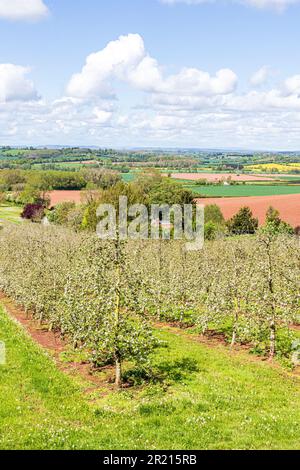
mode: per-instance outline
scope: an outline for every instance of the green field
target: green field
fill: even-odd
[[[300,184],[300,175],[292,175],[286,176],[282,175],[284,176],[280,176],[280,180],[284,182],[288,182]]]
[[[12,148],[8,150],[1,150],[0,152],[0,156],[6,158],[8,158],[8,156],[16,157],[23,156],[21,157],[26,156],[33,152],[32,151],[27,149],[16,149]]]
[[[134,181],[136,174],[134,172],[131,172],[127,173],[122,173],[121,176],[123,181],[128,183]]]
[[[0,222],[6,222],[19,223],[21,222],[20,215],[22,210],[21,208],[16,206],[0,205]]]
[[[191,184],[193,185],[185,185],[184,186],[192,191],[196,194],[205,196],[216,197],[226,197],[261,196],[283,195],[294,194],[300,194],[300,185],[282,185],[260,184],[256,185],[252,184],[240,185],[224,186],[210,185],[206,186]]]
[[[71,162],[59,162],[38,164],[34,164],[33,169],[37,170],[41,170],[44,169],[45,165],[53,166],[54,165],[57,170],[79,170],[84,168],[88,169],[91,165],[79,161],[77,162],[73,162],[69,161]]]
[[[33,169],[38,170],[42,170],[45,166],[46,165],[52,166],[54,165],[56,169],[67,170],[74,170],[72,169],[78,170],[85,166],[84,165],[80,163],[65,162],[63,163],[52,163],[46,164],[48,163],[40,164],[34,164]]]
[[[202,449],[298,449],[300,430],[300,379],[291,375],[279,366],[275,368],[242,352],[232,353],[224,346],[211,347],[197,343],[187,335],[179,335],[163,330],[157,330],[158,336],[166,342],[166,346],[155,353],[152,362],[166,377],[165,382],[117,392],[102,390],[93,391],[89,385],[58,370],[50,354],[42,351],[0,307],[0,340],[5,342],[7,351],[7,365],[0,365],[0,449]]]

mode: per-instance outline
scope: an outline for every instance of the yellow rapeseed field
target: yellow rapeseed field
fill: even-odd
[[[269,164],[250,165],[246,167],[247,170],[257,172],[265,172],[284,173],[289,173],[300,170],[300,163],[291,163],[287,164],[273,163],[267,163]]]

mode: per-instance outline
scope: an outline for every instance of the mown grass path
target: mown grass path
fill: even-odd
[[[3,205],[0,204],[0,223],[10,222],[11,223],[21,223],[22,220],[20,216],[22,211],[23,210],[19,207],[15,206]]]
[[[42,349],[0,307],[0,340],[5,342],[7,350],[7,365],[0,365],[0,449],[263,449],[298,449],[300,442],[300,379],[291,376],[281,368],[275,368],[266,363],[255,361],[243,353],[231,354],[222,344],[213,348],[190,340],[183,335],[177,335],[163,328],[157,330],[158,336],[165,341],[165,346],[157,350],[152,360],[154,368],[166,377],[164,382],[117,392],[104,391],[101,395],[98,390],[87,392],[85,383],[77,378],[72,378],[59,370],[50,354]]]

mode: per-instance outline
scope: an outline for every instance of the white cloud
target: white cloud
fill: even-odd
[[[233,92],[237,84],[237,76],[230,69],[223,69],[217,72],[215,77],[208,73],[194,68],[184,68],[179,73],[165,78],[157,61],[146,52],[144,42],[141,36],[137,34],[131,34],[127,36],[121,36],[118,40],[110,42],[104,49],[88,56],[81,72],[73,75],[67,87],[67,95],[83,98],[89,98],[94,96],[109,97],[113,96],[112,85],[114,80],[123,81],[145,92],[173,94],[204,95],[218,95]]]
[[[204,3],[212,3],[216,0],[160,0],[161,3],[170,4],[170,5],[178,3],[184,3],[190,5],[194,5]]]
[[[95,107],[93,111],[93,113],[95,117],[95,122],[99,123],[100,124],[107,124],[110,120],[112,117],[112,112],[110,111],[104,110],[98,107]]]
[[[203,72],[197,69],[185,68],[179,74],[168,77],[156,90],[157,92],[178,95],[202,95],[206,96],[213,95],[221,95],[233,92],[237,84],[237,77],[235,73],[229,69],[222,69],[216,73],[215,77],[210,76],[208,72]]]
[[[266,8],[274,9],[278,11],[283,11],[283,10],[291,5],[299,3],[299,0],[242,0],[242,3],[248,4],[251,6],[263,9]]]
[[[278,11],[282,11],[286,8],[290,6],[295,4],[300,3],[300,0],[224,0],[224,2],[233,3],[239,3],[261,9],[274,9]],[[216,3],[217,0],[160,0],[162,3],[171,5],[180,3],[184,3],[188,5],[196,5],[206,3]]]
[[[262,67],[254,73],[250,79],[250,82],[253,87],[258,87],[264,85],[267,81],[271,74],[271,70],[270,67],[266,66],[264,66]]]
[[[237,75],[229,69],[222,69],[213,75],[195,68],[184,67],[176,74],[167,74],[165,67],[147,53],[143,39],[138,35],[128,35],[111,42],[104,49],[89,56],[81,72],[73,76],[68,85],[68,95],[49,102],[37,98],[35,87],[27,75],[30,70],[25,67],[9,64],[0,64],[0,139],[3,144],[17,145],[46,145],[52,143],[76,145],[123,146],[168,146],[268,148],[300,148],[300,74],[289,77],[279,84],[268,87],[266,66],[256,72],[250,81],[257,89],[250,88],[243,93],[237,88]],[[132,96],[135,103],[129,104],[128,96]],[[258,88],[264,83],[264,88]]]
[[[55,142],[64,145],[95,145],[112,147],[121,146],[169,146],[266,148],[291,149],[300,148],[300,98],[294,94],[287,96],[279,89],[261,92],[251,91],[245,94],[236,93],[224,96],[196,97],[191,96],[178,99],[173,95],[153,95],[157,102],[152,101],[146,108],[123,110],[116,101],[103,100],[91,101],[66,97],[47,103],[41,100],[26,102],[8,102],[4,105],[0,105],[0,139],[3,144],[44,145]],[[164,103],[158,101],[163,96]]]
[[[300,75],[295,75],[285,80],[284,85],[284,89],[288,95],[292,95],[295,94],[299,96],[300,96]]]
[[[145,56],[144,44],[142,38],[138,35],[132,33],[127,36],[122,36],[116,41],[112,41],[102,50],[92,54],[87,57],[85,65],[80,73],[73,75],[67,87],[67,92],[70,96],[83,97],[91,97],[96,95],[107,96],[112,96],[112,92],[110,80],[116,77],[117,78],[123,79],[130,74],[131,70],[134,70],[141,62]]]
[[[30,68],[12,64],[0,64],[0,102],[19,101],[26,101],[33,100],[37,99],[37,94],[33,82],[29,79],[25,76],[30,72]]]
[[[43,0],[0,0],[0,18],[16,21],[20,20],[31,21],[36,21],[45,17],[49,12],[49,11]]]

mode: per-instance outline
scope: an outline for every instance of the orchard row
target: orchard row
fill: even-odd
[[[184,242],[174,241],[141,241],[122,243],[115,241],[101,241],[96,236],[86,233],[75,233],[64,228],[38,226],[30,223],[19,227],[8,227],[0,232],[0,289],[12,298],[39,321],[47,324],[50,329],[58,330],[76,348],[83,348],[89,352],[91,362],[98,365],[115,363],[117,386],[121,384],[122,364],[125,359],[145,365],[151,353],[158,344],[151,326],[154,321],[172,322],[184,327],[193,327],[201,335],[221,332],[233,346],[238,343],[248,344],[258,352],[274,357],[276,353],[289,357],[295,344],[292,326],[299,322],[300,278],[300,251],[297,236],[275,234],[270,228],[261,230],[257,235],[232,238],[206,243],[203,250],[196,252],[186,252]]]

